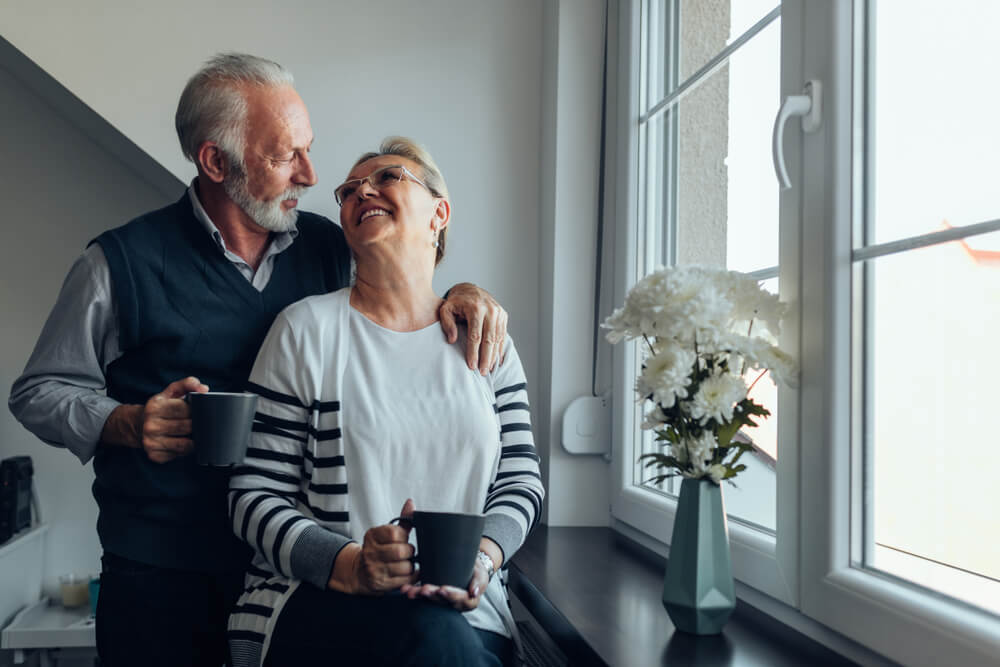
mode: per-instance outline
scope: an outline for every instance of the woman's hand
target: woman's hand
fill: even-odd
[[[488,292],[469,283],[460,283],[449,290],[447,299],[439,310],[440,322],[449,343],[454,343],[458,337],[456,318],[464,320],[467,324],[467,340],[466,359],[468,367],[474,371],[477,367],[484,376],[501,362],[503,346],[505,341],[508,318],[507,313]]]
[[[460,611],[470,611],[477,607],[489,583],[489,575],[484,565],[477,556],[472,576],[466,590],[450,586],[437,586],[432,584],[416,585],[404,585],[400,591],[412,599],[419,597],[450,606]],[[483,537],[480,542],[480,551],[485,552],[494,563],[494,572],[498,571],[504,560],[503,553],[499,546],[490,538]]]
[[[468,587],[464,590],[453,586],[439,586],[431,584],[415,585],[404,585],[400,591],[412,600],[421,597],[427,600],[450,606],[455,609],[462,612],[470,611],[477,608],[489,582],[489,577],[483,564],[477,559]]]
[[[338,555],[328,585],[331,589],[352,594],[379,595],[416,582],[416,575],[412,559],[415,548],[407,541],[411,527],[407,522],[406,526],[384,525],[374,527],[366,531],[362,545],[353,544],[345,546]],[[411,516],[414,508],[412,500],[407,499],[400,514],[404,517]]]

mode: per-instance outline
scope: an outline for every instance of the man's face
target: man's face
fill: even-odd
[[[247,89],[246,98],[248,107],[246,145],[243,170],[239,165],[231,165],[224,182],[227,194],[258,225],[271,231],[286,231],[294,227],[297,216],[296,207],[300,196],[318,180],[308,155],[313,138],[307,110],[299,95],[290,86],[270,87],[253,86]]]

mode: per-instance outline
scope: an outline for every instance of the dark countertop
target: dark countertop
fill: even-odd
[[[683,665],[792,667],[855,664],[741,601],[721,636],[695,636],[676,631],[661,603],[664,559],[609,528],[549,527],[540,524],[512,560],[510,571],[510,591],[525,605],[574,666],[607,664],[616,666]]]

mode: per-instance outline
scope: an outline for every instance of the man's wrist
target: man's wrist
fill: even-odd
[[[144,405],[121,404],[109,414],[101,433],[101,441],[108,444],[138,448],[142,447],[142,420]]]

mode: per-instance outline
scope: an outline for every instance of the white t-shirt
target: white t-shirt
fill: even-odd
[[[497,470],[500,456],[499,422],[493,407],[493,392],[483,375],[467,367],[461,345],[448,344],[437,321],[418,331],[398,332],[380,326],[352,308],[349,318],[351,347],[343,378],[342,407],[346,464],[351,501],[350,531],[360,542],[368,529],[388,522],[399,515],[406,498],[412,498],[417,510],[482,513],[489,485]],[[477,609],[465,615],[472,626],[510,636],[494,604],[504,596],[496,576],[490,585],[489,596],[482,599]],[[409,539],[419,548],[414,530]]]

